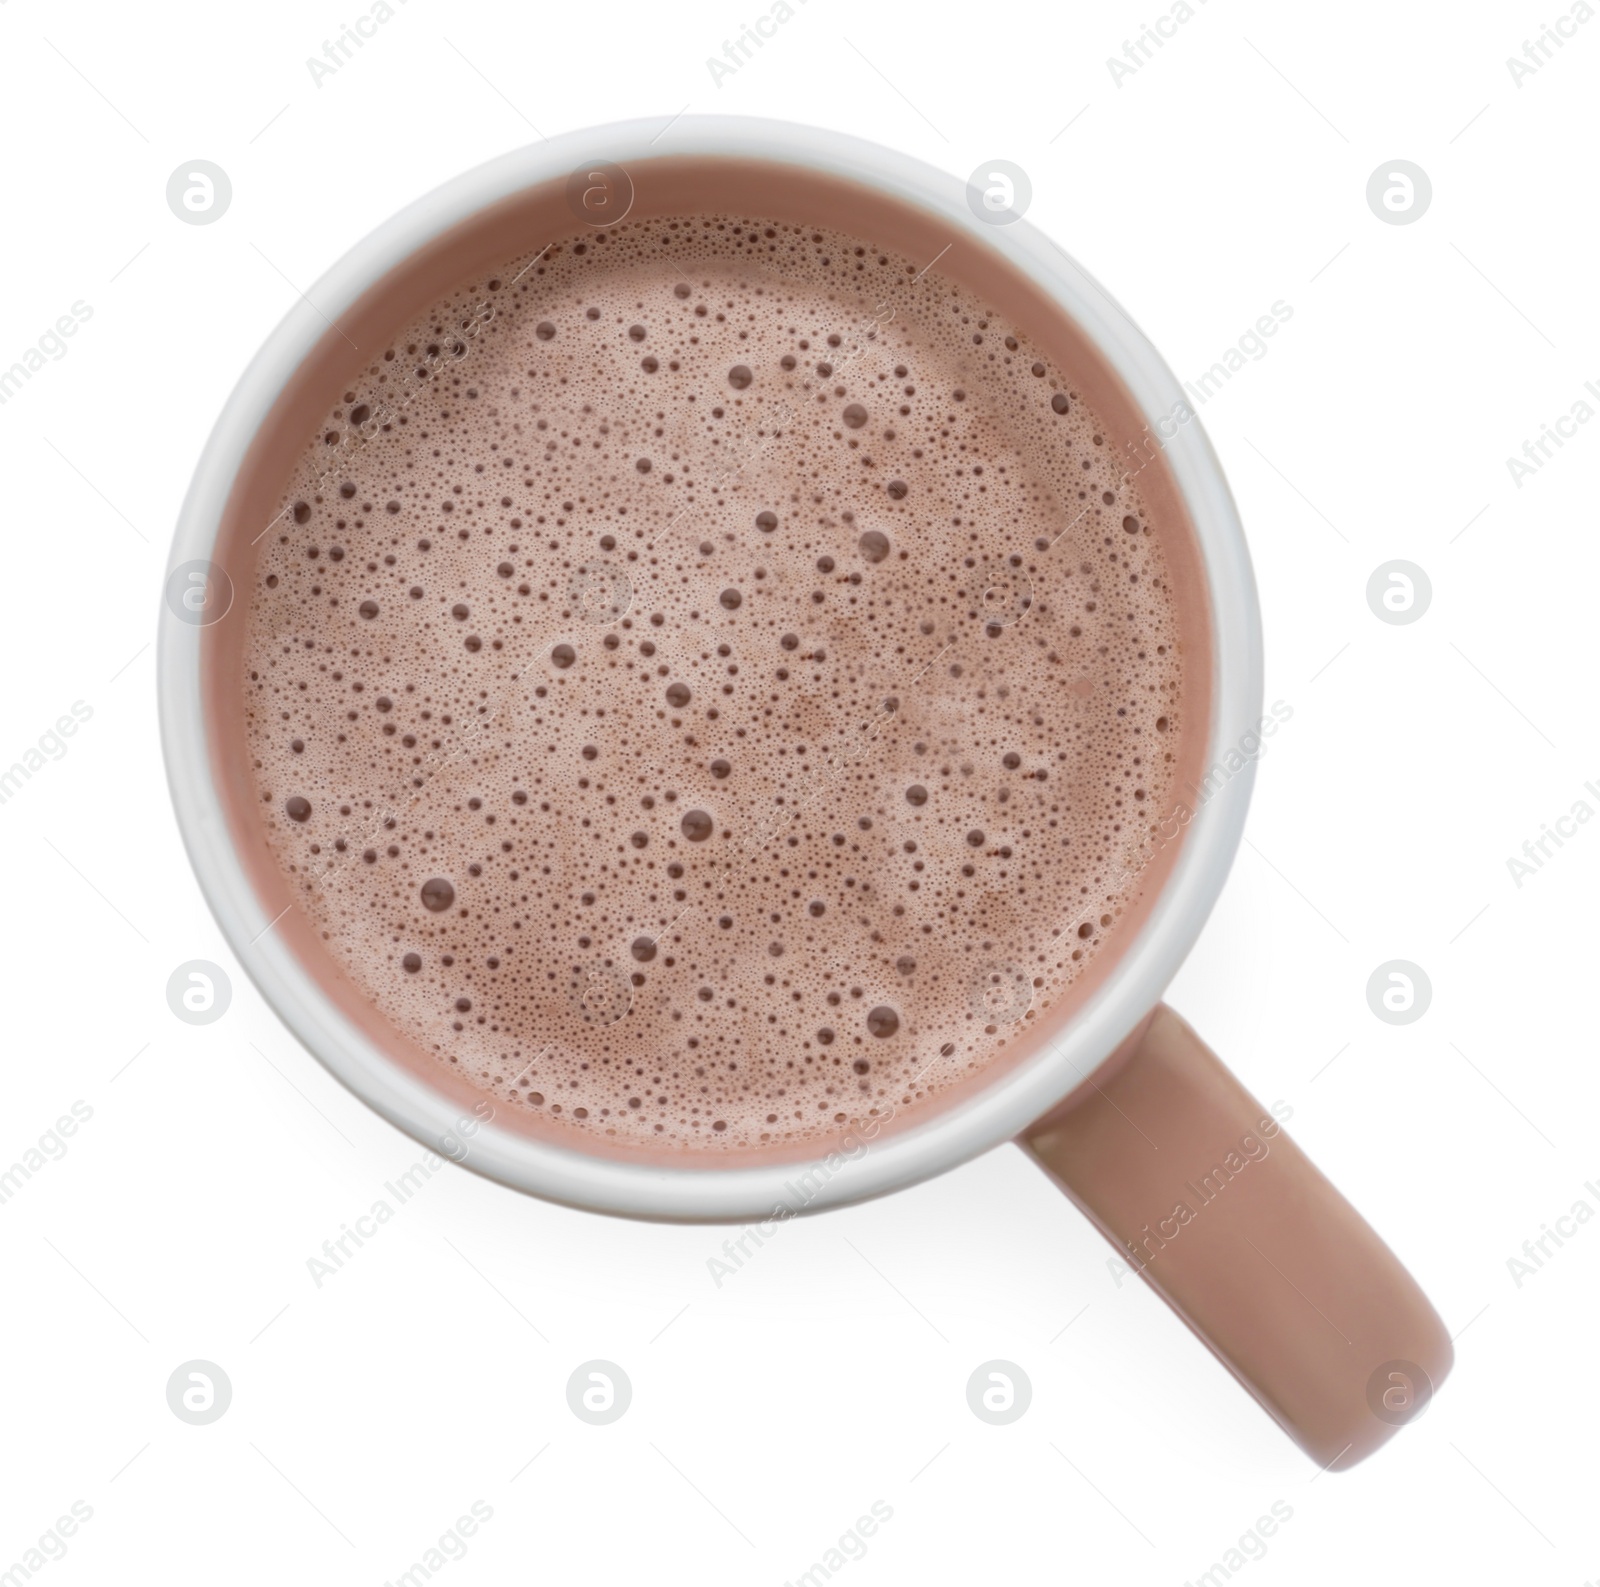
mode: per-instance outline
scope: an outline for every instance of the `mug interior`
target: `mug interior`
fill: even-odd
[[[245,374],[207,447],[181,518],[171,565],[202,560],[223,571],[237,601],[249,599],[258,545],[280,509],[279,491],[311,428],[372,347],[463,279],[506,258],[508,236],[544,241],[583,231],[569,196],[572,173],[606,161],[631,187],[630,220],[714,211],[839,228],[907,257],[931,260],[984,301],[1000,301],[1084,393],[1114,446],[1140,471],[1140,490],[1157,522],[1184,629],[1186,721],[1176,784],[1201,789],[1209,766],[1254,723],[1259,704],[1259,639],[1252,584],[1236,517],[1216,463],[1172,376],[1124,313],[1024,220],[1001,229],[977,222],[960,183],[873,146],[784,124],[684,117],[654,146],[655,123],[571,135],[498,160],[419,201],[338,263],[288,318]],[[242,963],[289,1026],[340,1080],[415,1138],[517,1188],[599,1210],[678,1219],[742,1217],[831,1206],[906,1184],[1006,1139],[1088,1079],[1155,1002],[1209,908],[1238,838],[1253,762],[1228,779],[1220,797],[1198,797],[1179,835],[1149,856],[1112,943],[1037,1023],[975,1074],[901,1116],[843,1130],[833,1151],[815,1141],[741,1153],[591,1149],[534,1115],[501,1105],[482,1123],[484,1094],[396,1030],[331,960],[264,842],[248,766],[221,748],[226,722],[242,697],[240,623],[187,624],[164,617],[161,641],[163,727],[174,797],[200,881]]]

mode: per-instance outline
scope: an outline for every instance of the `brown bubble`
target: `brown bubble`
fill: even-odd
[[[752,383],[753,375],[748,366],[740,364],[732,367],[728,372],[728,383],[734,390],[744,390]]]
[[[576,658],[576,650],[568,643],[559,643],[551,650],[551,660],[557,668],[566,669],[573,665]]]
[[[764,533],[769,533],[777,529],[779,520],[776,513],[769,510],[763,510],[756,515],[755,523],[757,528]]]
[[[868,417],[867,409],[861,403],[851,403],[844,408],[842,418],[845,425],[850,428],[860,428],[866,424]]]
[[[423,884],[420,890],[421,899],[425,907],[432,912],[438,913],[448,909],[455,899],[455,889],[450,881],[441,877],[434,877]]]
[[[680,825],[683,834],[690,842],[702,842],[711,835],[713,828],[713,820],[709,813],[700,809],[694,809],[684,813]]]
[[[309,819],[312,812],[311,802],[303,796],[295,795],[288,798],[285,804],[285,810],[290,819],[298,823],[302,823]]]
[[[1069,410],[1070,405],[1068,399],[1063,393],[1057,392],[1051,398],[1051,406],[1056,415],[1065,415]]]
[[[376,601],[368,599],[361,602],[358,610],[361,617],[365,619],[373,619],[378,615],[379,607]]]
[[[420,955],[414,952],[409,952],[402,958],[402,968],[409,973],[415,973],[421,970],[422,960]]]
[[[692,697],[691,692],[687,685],[678,680],[669,685],[664,693],[669,704],[675,708],[681,708],[687,705]]]
[[[732,768],[730,762],[725,759],[718,758],[712,761],[709,768],[713,776],[719,780],[728,777]]]
[[[908,493],[908,484],[902,479],[893,479],[886,485],[886,490],[891,499],[898,500],[904,499]]]
[[[646,936],[639,936],[633,940],[630,951],[633,958],[640,963],[649,963],[656,957],[657,947],[655,940]]]
[[[871,564],[881,563],[889,556],[890,544],[888,537],[879,530],[868,530],[859,537],[858,545],[862,555]]]
[[[928,794],[926,787],[919,784],[915,784],[908,787],[905,791],[905,797],[908,803],[915,807],[920,807],[927,802]]]
[[[737,588],[729,588],[722,591],[719,597],[720,604],[726,609],[731,611],[739,608],[742,603],[742,594]]]
[[[551,322],[547,320],[540,322],[536,327],[536,336],[542,341],[550,341],[556,334],[556,326]]]
[[[870,1034],[878,1039],[892,1037],[898,1030],[900,1022],[898,1013],[887,1005],[878,1005],[869,1012],[866,1018],[867,1027]]]

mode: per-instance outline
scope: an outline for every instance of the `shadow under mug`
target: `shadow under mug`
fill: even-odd
[[[1219,894],[1241,835],[1262,722],[1260,620],[1244,537],[1220,467],[1174,375],[1106,291],[1022,217],[985,215],[982,191],[902,155],[844,135],[752,117],[689,116],[587,129],[516,151],[453,180],[399,213],[337,262],[275,329],[230,396],[201,457],[174,535],[159,641],[161,719],[168,775],[181,830],[203,891],[240,962],[281,1018],[319,1061],[379,1113],[438,1153],[461,1160],[460,1100],[392,1058],[377,1035],[328,994],[278,930],[229,822],[207,725],[205,630],[233,597],[218,544],[229,502],[256,435],[297,374],[378,283],[440,238],[529,190],[559,186],[575,214],[663,160],[754,160],[857,185],[982,258],[996,258],[1094,350],[1192,531],[1211,640],[1203,766],[1228,770],[1199,797],[1149,890],[1156,894],[1084,998],[953,1103],[807,1165],[785,1158],[734,1165],[687,1152],[675,1162],[633,1161],[489,1122],[475,1129],[465,1165],[522,1191],[590,1210],[650,1219],[762,1223],[851,1203],[912,1184],[1010,1140],[1022,1145],[1306,1453],[1329,1470],[1351,1467],[1423,1410],[1452,1365],[1452,1346],[1438,1315],[1392,1252],[1189,1028],[1159,1001]]]

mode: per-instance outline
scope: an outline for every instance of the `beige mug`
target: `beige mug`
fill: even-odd
[[[436,1151],[462,1159],[456,1128],[468,1095],[439,1076],[400,1061],[381,1028],[308,966],[306,944],[277,923],[287,896],[228,790],[237,773],[216,752],[218,622],[252,577],[240,506],[260,442],[312,369],[331,370],[345,354],[338,341],[384,336],[383,304],[435,245],[505,204],[548,201],[550,222],[571,231],[570,185],[588,171],[625,173],[635,203],[647,208],[660,161],[761,162],[865,187],[931,247],[941,238],[1020,281],[1065,338],[1112,372],[1118,391],[1105,420],[1192,535],[1192,556],[1212,645],[1190,712],[1206,720],[1204,767],[1225,768],[1170,817],[1149,873],[1149,900],[1087,995],[948,1105],[891,1125],[862,1124],[811,1164],[776,1158],[727,1166],[689,1153],[666,1163],[601,1155],[497,1117],[476,1129],[465,1164],[520,1190],[579,1207],[642,1218],[765,1223],[877,1196],[944,1171],[1008,1140],[1020,1143],[1311,1458],[1331,1470],[1352,1466],[1419,1413],[1452,1364],[1451,1344],[1440,1319],[1396,1257],[1191,1030],[1159,1001],[1219,894],[1240,837],[1260,739],[1277,724],[1262,715],[1260,620],[1244,537],[1220,467],[1169,368],[1107,293],[1024,219],[989,225],[965,184],[897,153],[843,135],[760,119],[684,115],[663,129],[659,121],[620,124],[553,138],[469,172],[414,203],[337,262],[273,332],[232,393],[199,462],[174,538],[159,642],[161,719],[169,779],[181,829],[202,888],[240,962],[290,1029],[336,1077],[384,1116]],[[719,184],[719,207],[741,199]]]

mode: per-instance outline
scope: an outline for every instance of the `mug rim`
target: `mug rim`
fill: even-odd
[[[1241,837],[1255,770],[1254,756],[1192,814],[1170,873],[1141,925],[1084,1003],[1032,1054],[959,1103],[851,1151],[818,1142],[816,1162],[721,1166],[715,1157],[686,1153],[683,1167],[631,1161],[457,1117],[459,1106],[406,1070],[339,1013],[270,924],[236,853],[213,779],[201,695],[201,626],[178,621],[163,607],[158,632],[158,690],[164,758],[178,824],[201,890],[239,964],[290,1031],[335,1078],[390,1122],[433,1151],[513,1188],[573,1207],[646,1219],[715,1222],[773,1218],[845,1205],[915,1184],[1006,1142],[1085,1085],[1157,1003],[1216,903]],[[229,495],[250,443],[288,381],[334,322],[372,285],[424,245],[490,205],[598,159],[621,165],[668,156],[731,156],[802,166],[869,187],[926,212],[1004,256],[1076,320],[1125,387],[1151,432],[1182,403],[1191,410],[1162,448],[1200,546],[1211,625],[1211,711],[1204,765],[1215,765],[1261,717],[1263,663],[1259,604],[1241,522],[1216,456],[1175,376],[1126,311],[1065,252],[1023,217],[1000,228],[981,223],[968,205],[968,183],[917,159],[852,135],[763,117],[683,115],[663,128],[658,117],[572,131],[501,155],[420,196],[349,249],[285,315],[241,375],[204,446],[178,519],[164,580],[187,562],[209,562]],[[827,1163],[827,1171],[794,1208],[794,1181],[808,1182]]]

